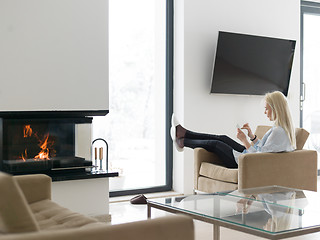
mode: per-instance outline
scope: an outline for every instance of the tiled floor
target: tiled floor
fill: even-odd
[[[125,201],[125,197],[122,200],[114,202],[120,199],[111,199],[110,208],[110,212],[112,220],[112,224],[118,224],[135,221],[143,220],[147,219],[147,210],[146,205],[132,205],[129,201]],[[213,240],[213,226],[210,224],[202,222],[196,220],[194,221],[195,227],[195,240]],[[224,228],[221,228],[220,233],[221,239],[224,240],[234,239],[239,240],[259,240],[263,238],[256,237],[251,235],[228,229]],[[320,233],[311,234],[299,237],[291,238],[287,238],[294,240],[313,240],[320,239]],[[160,210],[152,209],[152,218],[164,216],[170,214]],[[157,197],[155,195],[145,195],[149,198]],[[168,193],[165,195],[172,195],[175,193]],[[320,182],[318,179],[318,187]]]

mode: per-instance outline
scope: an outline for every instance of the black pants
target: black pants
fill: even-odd
[[[226,167],[231,168],[237,168],[238,166],[235,160],[233,153],[233,149],[239,152],[243,152],[246,148],[244,146],[238,143],[229,137],[225,135],[217,135],[198,133],[187,130],[185,135],[184,142],[184,147],[188,147],[193,149],[199,147],[203,148],[210,152],[217,154],[224,163]]]

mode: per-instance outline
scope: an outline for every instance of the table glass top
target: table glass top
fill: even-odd
[[[316,192],[274,186],[270,187],[263,187],[232,191],[233,192],[221,192],[213,194],[201,194],[186,196],[168,198],[154,199],[148,200],[150,203],[203,217],[231,223],[259,230],[273,234],[305,228],[320,226],[320,195]]]

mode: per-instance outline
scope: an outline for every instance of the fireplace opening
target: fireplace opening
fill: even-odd
[[[69,120],[46,120],[42,119],[24,120],[11,120],[5,119],[2,123],[2,161],[1,168],[5,171],[14,174],[35,173],[42,172],[46,173],[51,171],[64,170],[78,170],[85,171],[86,168],[92,166],[92,161],[80,156],[76,156],[76,136],[76,123]]]

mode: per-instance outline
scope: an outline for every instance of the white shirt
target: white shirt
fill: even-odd
[[[249,149],[246,149],[241,153],[234,150],[233,151],[234,156],[237,163],[238,163],[238,159],[241,154],[248,153],[252,153],[273,152],[289,152],[294,150],[294,148],[291,144],[289,137],[283,128],[279,126],[273,126],[270,130],[266,132],[266,133],[261,140],[258,140],[252,147],[251,145]]]

